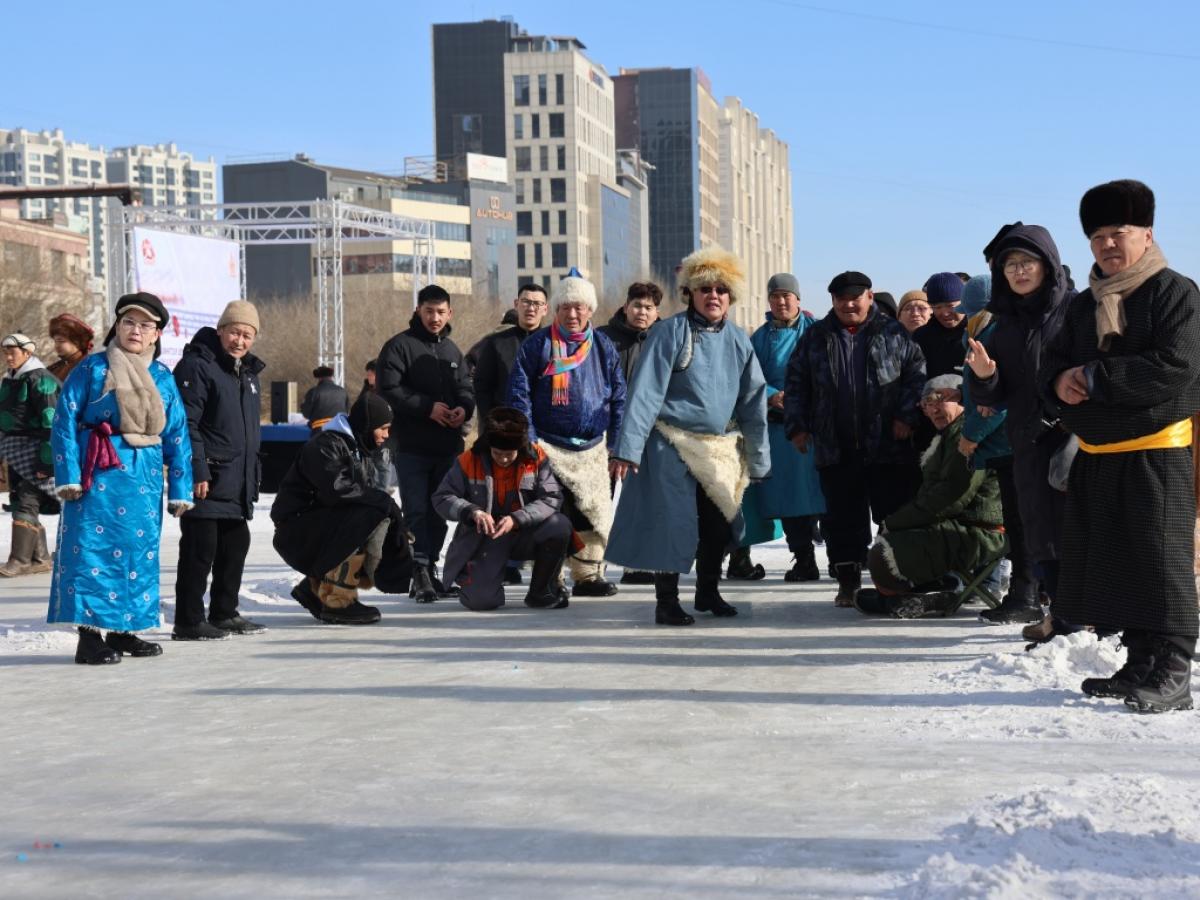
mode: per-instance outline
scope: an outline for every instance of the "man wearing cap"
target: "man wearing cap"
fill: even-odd
[[[919,401],[926,378],[923,354],[902,326],[874,308],[870,279],[860,272],[846,271],[835,277],[829,285],[833,309],[806,332],[789,362],[784,403],[786,433],[798,451],[814,455],[827,508],[823,530],[832,571],[839,583],[836,605],[852,606],[871,539],[871,521],[880,522],[914,496],[919,476],[912,437],[920,415]]]
[[[591,320],[598,306],[594,286],[575,271],[555,284],[551,302],[554,317],[550,326],[534,333],[521,345],[509,381],[509,403],[530,421],[530,439],[541,446],[564,493],[563,510],[582,545],[570,559],[573,596],[611,596],[618,587],[604,579],[604,557],[611,517],[609,454],[619,435],[626,398],[626,383],[621,370],[619,353],[608,337],[592,328]]]
[[[10,504],[13,520],[9,559],[0,569],[0,577],[13,577],[50,571],[51,563],[45,529],[38,518],[43,506],[48,505],[52,511],[57,508],[50,437],[60,383],[37,357],[35,342],[24,333],[6,335],[0,342],[6,365],[0,388],[0,457],[7,463]]]
[[[1196,584],[1192,573],[1195,506],[1192,460],[1192,418],[1200,408],[1200,295],[1193,281],[1169,268],[1154,234],[1155,197],[1144,183],[1126,179],[1099,185],[1083,194],[1079,215],[1095,260],[1087,288],[1069,303],[1060,332],[1046,349],[1039,374],[1042,395],[1055,404],[1063,427],[1077,436],[1080,449],[1071,466],[1061,542],[1059,584],[1051,612],[1070,621],[1121,633],[1129,654],[1125,665],[1109,678],[1084,680],[1082,690],[1089,695],[1121,698],[1135,712],[1156,712],[1191,709],[1190,677],[1198,629]]]
[[[50,319],[48,332],[54,344],[55,351],[59,358],[49,366],[48,370],[60,383],[64,383],[71,371],[83,360],[93,347],[94,331],[87,323],[70,313],[62,313]]]
[[[740,569],[737,550],[731,557],[727,574],[729,578],[762,576],[762,566],[750,563],[749,545],[773,540],[776,536],[772,520],[781,520],[788,547],[793,556],[793,566],[784,576],[787,582],[817,581],[820,577],[813,540],[818,516],[825,512],[825,504],[812,455],[799,453],[786,437],[784,421],[785,387],[788,363],[801,337],[816,321],[811,314],[801,309],[799,282],[792,273],[772,275],[767,286],[769,307],[765,323],[752,334],[751,342],[766,381],[768,429],[772,475],[763,482],[748,486],[743,503],[747,529]]]
[[[964,284],[958,273],[942,272],[930,276],[924,288],[932,313],[932,319],[911,335],[921,348],[925,360],[927,377],[933,378],[939,375],[961,372],[966,350],[964,338],[967,317],[959,310]]]
[[[348,413],[350,406],[347,390],[333,381],[334,371],[330,366],[321,365],[313,369],[312,374],[318,383],[307,391],[301,403],[300,411],[315,432],[336,415]]]
[[[961,375],[948,373],[929,380],[924,387],[920,408],[936,430],[936,436],[923,457],[921,486],[914,498],[885,519],[867,560],[875,588],[857,591],[853,604],[865,614],[889,614],[901,618],[915,618],[930,614],[945,615],[957,601],[956,592],[942,589],[941,579],[950,572],[971,572],[995,559],[1004,551],[1005,538],[998,480],[992,472],[974,467],[958,448],[964,425]]]
[[[248,524],[258,497],[261,400],[259,375],[265,364],[251,352],[259,331],[259,314],[251,303],[239,300],[228,303],[215,328],[202,327],[185,347],[173,375],[186,411],[191,442],[195,506],[181,517],[179,555],[176,580],[175,640],[213,640],[233,634],[256,634],[266,629],[238,614],[238,598],[250,537]],[[209,612],[205,621],[204,595],[211,575]]]

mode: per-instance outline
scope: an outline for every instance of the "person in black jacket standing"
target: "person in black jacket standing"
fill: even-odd
[[[259,318],[254,305],[241,300],[228,303],[215,328],[202,327],[188,344],[173,372],[187,416],[191,442],[195,505],[180,518],[181,537],[176,583],[176,612],[172,640],[215,640],[235,634],[256,634],[266,629],[238,614],[238,596],[250,538],[248,520],[252,518],[259,485],[260,399],[259,375],[265,364],[250,352],[258,334]],[[203,599],[210,572],[212,579],[207,623]]]
[[[317,384],[306,392],[301,404],[301,412],[313,430],[317,430],[339,413],[346,414],[351,407],[346,389],[333,381],[334,371],[330,366],[320,365],[312,371],[313,377],[317,379]]]
[[[525,338],[542,327],[548,309],[547,294],[542,285],[531,283],[521,287],[514,305],[517,320],[515,324],[501,329],[483,338],[477,347],[477,358],[473,373],[473,385],[477,406],[477,422],[485,422],[491,409],[506,405],[508,381],[516,355]]]
[[[437,579],[435,567],[449,526],[432,508],[432,495],[464,447],[463,427],[475,409],[474,393],[461,350],[449,339],[452,313],[449,294],[438,285],[428,285],[419,292],[417,309],[412,318],[409,329],[388,340],[377,357],[377,391],[390,405],[395,415],[394,458],[405,519],[415,538],[413,549],[414,565],[411,596],[419,602],[433,602],[443,590]]]
[[[659,309],[662,299],[662,291],[656,284],[649,282],[640,282],[629,285],[626,302],[610,319],[608,324],[597,329],[611,340],[618,351],[624,376],[628,385],[643,344],[651,328],[659,320]]]

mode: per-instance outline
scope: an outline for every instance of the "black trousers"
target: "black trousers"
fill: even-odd
[[[250,544],[250,533],[247,522],[242,519],[216,519],[196,518],[184,515],[180,520],[181,533],[176,583],[176,625],[198,625],[205,619],[204,595],[210,572],[212,577],[209,612],[209,620],[227,619],[237,615],[238,597],[246,558]]]
[[[448,529],[448,524],[432,507],[432,496],[452,466],[456,457],[439,457],[397,452],[394,459],[401,498],[401,506],[407,526],[414,536],[413,555],[416,562],[421,564],[436,563],[439,558]]]
[[[814,553],[814,543],[813,539],[817,521],[817,516],[782,517],[781,522],[789,551],[798,559],[802,559],[812,557]]]
[[[827,509],[822,524],[830,565],[850,562],[865,564],[872,537],[871,521],[878,524],[913,498],[919,485],[919,470],[914,464],[867,464],[857,459],[842,462],[820,469],[819,473]]]
[[[23,521],[35,525],[39,523],[39,514],[42,501],[41,492],[33,481],[24,478],[11,466],[8,471],[9,485],[9,498],[13,519]]]
[[[705,586],[714,588],[719,584],[723,559],[732,542],[732,526],[698,483],[696,492],[698,525],[698,543],[696,553],[696,574],[698,587]],[[654,573],[656,594],[662,597],[664,592],[677,594],[679,573]]]
[[[1003,522],[1009,545],[1008,557],[1012,565],[1009,594],[1033,601],[1038,597],[1038,580],[1034,570],[1034,562],[1027,549],[1024,530],[1020,515],[1017,490],[1013,472],[1012,459],[1008,458],[989,462],[989,468],[996,473],[1000,488]]]

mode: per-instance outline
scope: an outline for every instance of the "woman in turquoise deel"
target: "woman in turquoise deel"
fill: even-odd
[[[159,627],[159,548],[163,508],[165,464],[169,512],[178,517],[192,506],[191,450],[185,412],[170,370],[158,360],[161,332],[170,319],[160,299],[146,292],[122,296],[115,306],[115,322],[105,340],[105,351],[88,356],[69,376],[60,394],[51,435],[57,491],[62,503],[47,622],[76,624],[79,634],[75,663],[94,665],[119,662],[123,654],[140,657],[160,655],[161,646],[138,638],[133,632]]]
[[[753,333],[751,342],[767,383],[768,432],[771,460],[770,478],[748,487],[743,502],[743,514],[746,520],[746,535],[741,548],[732,554],[727,574],[732,578],[755,580],[764,577],[765,571],[750,559],[749,546],[774,540],[779,536],[775,520],[780,520],[794,564],[784,577],[787,582],[819,581],[820,572],[815,559],[814,538],[818,518],[826,509],[813,454],[802,454],[787,440],[783,418],[784,387],[788,362],[797,343],[814,319],[800,308],[800,291],[797,279],[790,272],[771,276],[768,285],[769,310],[765,323]]]

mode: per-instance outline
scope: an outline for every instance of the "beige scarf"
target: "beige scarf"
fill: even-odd
[[[1137,263],[1109,277],[1101,276],[1098,266],[1094,266],[1089,275],[1089,285],[1096,303],[1096,323],[1099,349],[1103,352],[1109,349],[1113,337],[1123,335],[1126,324],[1123,303],[1124,299],[1133,293],[1152,277],[1167,267],[1168,263],[1157,244],[1152,243]]]
[[[154,357],[154,345],[149,346],[141,355],[124,351],[115,340],[106,350],[108,369],[104,386],[105,392],[115,391],[120,418],[120,432],[127,444],[136,448],[161,444],[161,433],[166,425],[164,405],[157,386],[149,372],[149,367]]]

